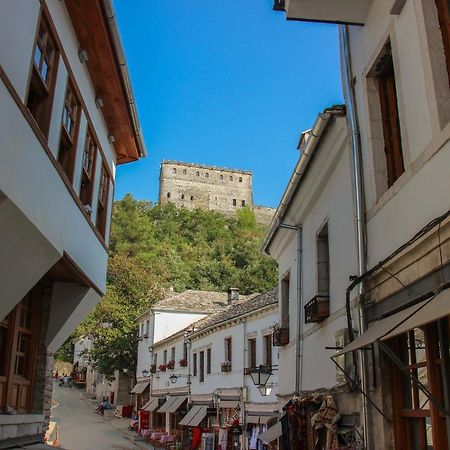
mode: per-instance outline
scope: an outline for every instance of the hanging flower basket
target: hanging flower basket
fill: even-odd
[[[162,363],[159,367],[159,370],[163,372],[165,372],[167,368],[167,365],[163,364]]]

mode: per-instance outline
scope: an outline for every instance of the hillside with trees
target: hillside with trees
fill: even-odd
[[[260,254],[259,248],[266,229],[256,223],[253,212],[248,208],[241,208],[234,218],[212,211],[178,209],[170,204],[161,206],[138,200],[128,195],[115,203],[112,223],[109,264],[106,295],[79,327],[71,338],[59,351],[57,357],[61,359],[69,359],[71,343],[75,337],[84,334],[92,336],[95,342],[90,357],[93,363],[102,373],[112,376],[115,370],[131,370],[135,367],[138,334],[136,318],[162,297],[167,288],[180,292],[189,289],[225,291],[230,287],[238,287],[243,294],[263,292],[277,284],[277,274],[274,262]]]

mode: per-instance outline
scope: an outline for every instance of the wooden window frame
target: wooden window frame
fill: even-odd
[[[256,339],[257,338],[253,337],[252,338],[248,338],[248,366],[251,370],[257,367],[257,356],[256,349],[257,351],[256,343]]]
[[[199,354],[199,382],[204,382],[205,378],[205,353],[204,351],[200,351]]]
[[[228,337],[224,339],[225,351],[225,361],[230,363],[230,370],[232,366],[232,337]]]
[[[270,370],[272,370],[273,362],[273,354],[272,335],[268,334],[263,336],[264,344],[264,365]]]
[[[168,352],[166,348],[163,352],[163,365],[167,365],[168,361]]]
[[[212,350],[211,348],[207,348],[206,353],[206,374],[211,374],[212,360]]]
[[[392,382],[392,397],[395,450],[408,450],[411,446],[411,439],[424,450],[426,449],[427,419],[431,422],[431,431],[434,448],[442,450],[448,450],[445,418],[439,411],[436,405],[428,400],[428,408],[421,407],[417,387],[411,382],[407,380],[399,368],[391,364]],[[417,377],[419,368],[426,367],[427,384],[432,396],[441,404],[443,404],[443,389],[441,377],[439,346],[437,322],[421,327],[424,336],[425,356],[425,361],[416,361],[415,352],[411,351],[411,342],[415,342],[415,336],[412,330],[393,339],[389,344],[394,351],[399,355],[407,368]],[[410,399],[411,403],[410,409],[405,407],[406,400],[405,389],[408,385],[407,383],[411,383],[412,391]],[[414,437],[411,433],[412,426],[416,433]],[[420,435],[420,443],[415,439]]]
[[[61,132],[58,156],[58,161],[71,184],[73,182],[74,170],[77,150],[78,136],[81,114],[81,101],[79,100],[77,92],[74,87],[73,82],[69,76],[67,83],[62,116]],[[71,128],[66,127],[70,122]]]
[[[80,191],[80,199],[85,209],[87,206],[91,208],[90,214],[92,213],[92,202],[94,181],[96,165],[97,155],[99,152],[99,146],[89,126],[88,128],[83,149],[82,164],[82,173]]]
[[[97,207],[96,226],[101,235],[106,239],[106,229],[109,213],[109,196],[111,180],[107,168],[106,162],[102,160],[101,166],[99,183],[98,200]]]
[[[289,329],[289,316],[290,294],[290,271],[282,277],[280,285],[281,296],[280,306],[280,310],[281,328]]]
[[[176,357],[176,347],[171,347],[171,361],[175,361]]]
[[[329,228],[328,223],[325,223],[318,232],[316,236],[316,251],[317,273],[317,292],[319,296],[329,297],[330,293],[330,260],[329,237]]]
[[[395,182],[405,171],[402,142],[396,83],[396,79],[393,61],[391,45],[389,40],[383,49],[381,54],[376,63],[373,72],[377,84],[384,141],[384,148],[387,172],[387,183],[389,189]]]
[[[197,361],[197,354],[196,352],[192,354],[193,362],[193,376],[196,377],[198,372]]]
[[[26,99],[26,105],[43,135],[47,140],[50,127],[51,116],[53,104],[59,60],[59,49],[47,18],[42,12],[41,14],[36,33],[31,62],[31,74]],[[44,62],[47,69],[44,76],[43,72]],[[39,60],[36,56],[39,48]],[[41,31],[43,31],[43,37],[41,37]]]
[[[443,44],[446,63],[447,73],[449,84],[450,87],[450,6],[447,0],[434,0],[436,5],[439,24]]]

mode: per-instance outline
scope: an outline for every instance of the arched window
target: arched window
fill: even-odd
[[[182,200],[186,197],[185,196],[184,194],[181,194],[181,198]]]
[[[183,169],[183,174],[186,175],[187,173],[186,169]]]
[[[190,200],[193,201],[194,200],[194,196],[191,195]]]
[[[173,171],[173,173],[176,174],[177,172],[177,170],[174,166]]]
[[[221,173],[220,178],[222,181],[224,177],[223,178],[223,174],[222,175]]]
[[[242,177],[239,177],[239,182],[242,182]]]
[[[233,181],[233,177],[234,176],[230,175],[229,180],[232,181]]]
[[[198,177],[200,176],[200,172],[198,170],[196,173],[197,178]]]
[[[209,178],[209,173],[205,173],[205,178]]]
[[[171,197],[171,193],[169,191],[167,194],[167,198],[170,198]]]

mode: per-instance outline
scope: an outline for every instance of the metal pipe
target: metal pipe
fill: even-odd
[[[296,394],[300,394],[301,390],[302,374],[303,339],[302,341],[303,329],[303,312],[302,289],[302,227],[299,226],[296,233],[297,237],[297,325],[296,348],[296,369],[295,390]]]
[[[341,68],[343,83],[344,94],[346,101],[346,108],[352,154],[352,161],[354,192],[355,219],[357,239],[358,269],[358,277],[366,272],[367,263],[366,252],[366,239],[365,216],[362,163],[361,147],[358,121],[357,116],[355,94],[354,90],[348,25],[339,25],[339,32],[341,56]],[[365,395],[361,395],[361,411],[363,422],[363,430],[364,448],[367,450],[372,450],[373,446],[373,441],[370,424],[370,411],[369,400]],[[366,355],[364,351],[360,351],[358,361],[359,370],[361,381],[361,390],[368,394],[368,376]],[[358,323],[359,333],[362,334],[366,329],[366,324],[363,298],[364,290],[362,282],[359,286],[358,317]]]

